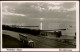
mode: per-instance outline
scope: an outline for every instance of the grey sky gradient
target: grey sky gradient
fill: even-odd
[[[10,2],[12,3],[8,2],[3,2],[2,5],[3,10],[2,11],[3,13],[2,14],[3,18],[2,16],[3,19],[2,20],[3,24],[7,24],[22,25],[40,25],[40,18],[44,18],[43,23],[43,29],[49,29],[47,30],[52,29],[58,29],[63,28],[70,29],[70,28],[74,30],[75,32],[76,27],[75,29],[76,23],[76,3],[74,2],[54,2],[50,1],[52,2],[21,2],[23,3],[19,2]],[[70,27],[71,25],[72,27],[73,28]]]

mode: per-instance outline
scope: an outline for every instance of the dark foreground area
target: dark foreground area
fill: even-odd
[[[41,36],[35,36],[30,34],[26,34],[24,35],[28,35],[27,40],[33,40],[34,42],[34,48],[76,48],[76,45],[69,44],[58,41],[58,39],[51,38],[53,39],[43,37]],[[3,47],[4,48],[32,48],[29,46],[24,46],[26,45],[21,42],[20,42],[19,38],[20,39],[19,35],[20,33],[12,31],[3,30],[3,35],[2,33],[3,38],[2,36],[3,40],[2,38],[3,43],[2,41]]]
[[[18,41],[20,40],[16,40],[18,39],[12,37],[8,35],[3,34],[3,40],[2,38],[3,42],[3,45],[2,43],[3,47],[4,48],[8,48],[6,47],[11,48],[17,48],[22,47],[22,44]]]
[[[25,48],[25,45],[22,43],[17,39],[8,35],[3,34],[3,36],[2,40],[3,44],[2,43],[3,48]],[[26,46],[26,48],[30,48],[30,46]]]

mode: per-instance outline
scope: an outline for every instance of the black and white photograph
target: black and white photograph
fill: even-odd
[[[76,18],[77,20],[76,14],[77,16],[76,12],[77,8],[76,7],[77,2],[70,2],[70,1],[68,2],[64,1],[66,2],[58,1],[38,1],[40,2],[36,1],[32,1],[20,2],[21,1],[12,2],[6,1],[8,2],[2,2],[2,48],[27,48],[25,49],[30,48],[39,48],[37,49],[42,48],[53,48],[51,49],[56,48],[73,48],[75,49],[77,45],[76,38],[77,40],[78,35],[76,27],[77,27],[76,22],[77,24]]]

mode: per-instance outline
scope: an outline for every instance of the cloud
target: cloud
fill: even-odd
[[[36,9],[37,10],[41,11],[40,12],[46,9],[42,7],[38,5],[39,6],[36,6],[32,5],[31,7]]]
[[[67,10],[70,11],[75,11],[76,9],[75,5],[74,7],[73,7]]]
[[[76,7],[74,2],[68,3],[70,2],[46,2],[48,3],[44,2],[35,2],[37,3],[33,2],[35,3],[28,2],[30,3],[24,2],[26,3],[19,3],[21,4],[18,3],[20,5],[15,6],[17,3],[18,2],[12,4],[10,3],[5,4],[4,2],[3,7],[3,15],[10,15],[14,16],[12,15],[17,16],[23,16],[21,17],[26,16],[24,17],[29,16],[27,17],[32,19],[33,17],[34,19],[37,18],[42,18],[40,17],[47,18],[52,18],[52,20],[56,18],[62,18],[60,19],[70,17],[71,17],[75,16],[75,12],[73,12],[77,10],[75,9]],[[70,16],[67,16],[68,15]],[[65,17],[65,16],[66,16],[67,17]]]
[[[36,5],[32,5],[31,7],[41,12],[44,11],[42,12],[47,11],[51,10],[50,11],[62,12],[75,11],[76,9],[76,5],[75,7],[76,3],[74,2],[44,2],[42,3],[36,3]]]
[[[58,6],[53,6],[55,7],[51,6],[48,6],[48,9],[51,10],[58,10],[62,7]]]
[[[50,5],[60,5],[64,3],[65,2],[56,2],[52,1],[54,2],[45,2],[48,3]]]
[[[65,8],[67,7],[62,7],[62,10],[66,12],[71,11],[76,11],[76,6],[74,5],[71,6],[73,7]]]
[[[3,12],[3,15],[7,15],[18,16],[25,16],[27,15],[15,13],[7,12]]]
[[[16,3],[18,2],[14,3],[16,2],[12,3],[5,3],[7,4],[3,3],[3,7],[2,5],[3,9],[2,8],[3,12],[2,10],[3,18],[3,20],[2,18],[3,23],[12,24],[17,24],[18,26],[18,24],[22,25],[20,24],[27,25],[39,25],[40,21],[41,18],[42,20],[44,25],[43,26],[44,29],[53,29],[53,26],[55,29],[58,25],[62,24],[67,25],[71,25],[69,24],[75,25],[76,23],[76,19],[75,21],[76,17],[76,8],[75,10],[76,6],[75,7],[76,4],[72,2],[71,3],[67,2],[52,2],[52,0],[49,4],[49,2],[45,3],[47,2],[43,2],[39,3],[41,2],[38,2],[34,3],[36,2],[32,3],[31,2],[27,3],[26,2],[24,3]],[[48,24],[50,25],[47,25]],[[49,26],[51,27],[48,27]]]
[[[15,7],[5,6],[3,6],[3,10],[2,14],[4,15],[8,15],[17,16],[26,16],[26,15],[18,13],[15,13],[15,9],[16,11]]]

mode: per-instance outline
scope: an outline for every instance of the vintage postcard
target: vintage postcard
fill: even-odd
[[[2,27],[1,32],[1,51],[79,51],[79,1],[2,1],[1,4],[1,29]]]

